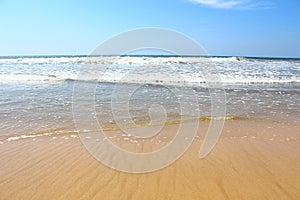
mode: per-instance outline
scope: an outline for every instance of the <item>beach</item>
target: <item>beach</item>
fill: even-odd
[[[300,14],[300,1],[244,0],[108,1],[16,1],[0,0],[0,200],[300,200]]]
[[[100,56],[96,57],[80,56],[44,56],[39,57],[10,57],[0,58],[0,188],[0,199],[188,199],[300,199],[300,138],[299,134],[300,104],[299,59],[244,58],[228,57],[131,56]],[[123,151],[146,156],[152,154],[152,162],[132,163],[119,152],[106,148],[106,144],[112,144]],[[212,148],[209,154],[204,156],[199,153],[207,136],[213,136],[215,145],[208,142]],[[156,152],[173,145],[173,152],[156,157]],[[212,131],[208,128],[213,124],[224,120],[224,125]],[[177,149],[181,153],[173,162],[169,162]]]
[[[139,174],[124,173],[108,168],[95,159],[89,154],[81,143],[77,135],[71,133],[58,136],[45,136],[33,139],[29,138],[1,144],[0,199],[279,199],[300,199],[300,148],[299,125],[294,123],[254,120],[233,120],[226,123],[221,137],[214,150],[205,159],[199,159],[198,155],[204,134],[208,126],[208,122],[203,122],[193,143],[189,149],[179,160],[167,167],[151,173]],[[127,143],[120,134],[120,143]],[[174,125],[169,125],[165,131],[170,131]],[[107,132],[108,135],[119,134],[116,132]],[[159,145],[152,141],[151,146]]]

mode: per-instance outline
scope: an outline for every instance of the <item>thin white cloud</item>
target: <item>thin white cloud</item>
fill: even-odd
[[[190,0],[188,1],[208,6],[217,8],[228,9],[266,9],[274,7],[268,2],[256,0]]]

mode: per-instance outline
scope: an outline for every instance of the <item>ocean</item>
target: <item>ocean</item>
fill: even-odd
[[[164,56],[34,56],[32,57],[0,57],[0,138],[2,142],[31,137],[56,134],[76,133],[76,127],[74,123],[74,109],[84,108],[86,101],[93,100],[94,108],[93,114],[98,121],[99,127],[104,130],[111,130],[124,129],[168,123],[178,123],[182,121],[197,120],[209,120],[218,115],[212,115],[212,109],[226,111],[226,120],[271,120],[276,122],[299,123],[300,117],[300,59],[280,58],[217,57],[186,57]],[[82,84],[94,87],[93,92],[78,89]],[[218,102],[215,92],[226,95],[222,102]],[[74,105],[74,96],[81,96],[80,101],[76,100]],[[220,108],[211,107],[215,100]]]

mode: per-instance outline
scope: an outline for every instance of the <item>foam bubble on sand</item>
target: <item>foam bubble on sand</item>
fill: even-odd
[[[138,141],[136,140],[130,140],[131,143],[138,143]]]
[[[9,141],[13,141],[18,140],[22,137],[16,136],[14,137],[10,137],[5,140]]]
[[[20,137],[23,139],[28,138],[33,138],[37,136],[32,135],[21,135]]]

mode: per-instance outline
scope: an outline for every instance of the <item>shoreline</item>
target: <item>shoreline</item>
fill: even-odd
[[[199,124],[207,124],[214,120],[218,121],[220,120],[224,120],[224,123],[230,123],[234,121],[239,121],[243,122],[245,121],[251,123],[255,122],[260,123],[268,123],[281,124],[282,126],[289,125],[293,126],[298,124],[298,121],[292,118],[284,120],[280,119],[273,118],[269,119],[248,117],[242,116],[236,116],[232,115],[230,116],[213,118],[209,116],[204,116],[196,118],[184,119],[179,120],[175,119],[173,120],[169,120],[164,123],[156,123],[152,124],[144,123],[138,123],[134,125],[129,125],[120,127],[116,122],[106,122],[101,125],[101,131],[109,133],[118,133],[124,130],[131,130],[136,129],[136,130],[148,128],[150,129],[154,127],[163,126],[178,126],[179,124],[186,123],[194,122],[198,121]],[[34,141],[39,137],[53,137],[68,136],[73,137],[80,134],[92,132],[95,132],[95,130],[86,130],[83,132],[79,132],[74,125],[67,127],[58,127],[42,130],[36,131],[38,132],[33,131],[21,133],[13,134],[4,134],[0,135],[0,143],[2,144],[8,142],[30,138]]]
[[[27,138],[0,144],[0,155],[1,159],[0,172],[0,199],[7,199],[136,199],[266,199],[295,199],[300,198],[300,150],[299,125],[266,121],[231,120],[226,122],[220,140],[210,154],[205,158],[200,160],[198,156],[199,149],[209,122],[203,122],[193,143],[184,155],[170,166],[151,173],[141,174],[131,174],[119,172],[105,166],[93,158],[85,149],[78,137],[71,137],[71,135],[59,135],[52,137],[47,136],[35,138]],[[124,140],[119,131],[110,131],[108,135],[119,135],[119,140],[115,136],[115,141],[126,148],[131,140]],[[160,148],[162,144],[150,142],[145,150]],[[165,131],[171,135],[176,125],[167,125]]]

